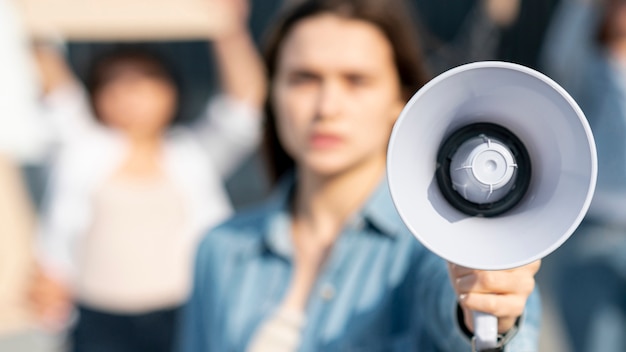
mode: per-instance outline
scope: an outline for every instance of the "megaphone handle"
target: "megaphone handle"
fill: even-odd
[[[473,311],[474,331],[474,336],[473,343],[475,351],[476,352],[493,349],[497,347],[498,341],[498,319],[493,315],[477,311]]]

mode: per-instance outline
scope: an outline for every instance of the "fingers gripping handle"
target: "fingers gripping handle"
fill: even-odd
[[[477,311],[473,311],[474,331],[473,348],[475,352],[488,351],[497,348],[498,342],[498,319],[493,315]]]

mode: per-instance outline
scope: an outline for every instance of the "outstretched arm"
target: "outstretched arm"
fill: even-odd
[[[429,332],[441,351],[469,351],[471,339],[474,335],[473,311],[481,311],[498,317],[498,331],[503,337],[506,352],[533,351],[538,349],[539,325],[541,310],[538,292],[534,289],[534,275],[539,267],[539,261],[520,268],[504,271],[484,271],[474,270],[451,264],[446,265],[445,261],[432,253],[423,254],[416,266],[418,283],[416,293],[419,298],[416,308],[420,316],[430,319],[426,325]]]
[[[538,298],[535,289],[535,281],[534,277],[540,266],[540,260],[515,269],[496,271],[484,271],[467,268],[454,264],[448,264],[448,270],[461,310],[463,322],[467,329],[475,332],[474,319],[475,312],[482,312],[497,317],[497,329],[499,334],[507,334],[513,329],[518,327],[519,319],[523,316],[527,320],[520,330],[524,336],[518,338],[513,342],[517,351],[537,348],[532,345],[537,333],[536,326],[530,325],[537,325],[539,311]]]

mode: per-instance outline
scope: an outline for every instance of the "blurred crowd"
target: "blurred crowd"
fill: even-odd
[[[47,38],[31,38],[11,0],[0,0],[0,351],[97,351],[103,340],[119,342],[119,346],[144,346],[129,350],[171,351],[176,342],[180,312],[190,294],[194,253],[204,233],[237,211],[263,201],[271,191],[272,174],[261,155],[268,95],[268,72],[260,53],[265,31],[282,8],[298,0],[268,1],[221,0],[232,13],[233,23],[206,42],[74,43],[54,33]],[[579,229],[563,247],[544,260],[537,279],[545,311],[552,315],[542,325],[549,351],[626,351],[626,180],[626,0],[409,0],[429,77],[464,63],[483,60],[511,61],[537,69],[561,84],[574,98],[586,114],[596,140],[599,162],[598,187],[590,210]]]

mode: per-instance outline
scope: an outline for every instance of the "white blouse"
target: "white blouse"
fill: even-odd
[[[93,221],[78,250],[80,254],[77,259],[80,271],[76,281],[76,296],[80,302],[94,308],[111,312],[129,313],[150,311],[175,306],[186,299],[190,276],[186,274],[190,267],[194,253],[191,236],[184,236],[187,232],[187,210],[178,188],[168,178],[155,176],[149,179],[115,178],[106,181],[95,193],[93,200]]]
[[[41,261],[49,273],[66,282],[76,290],[77,276],[81,275],[78,259],[81,246],[94,221],[94,201],[97,191],[120,165],[128,149],[128,144],[121,134],[99,124],[90,115],[85,92],[77,87],[67,87],[48,97],[46,101],[47,115],[57,129],[56,133],[60,138],[60,151],[54,164],[40,228],[39,252]],[[218,96],[210,101],[205,116],[192,128],[174,127],[166,135],[161,162],[166,176],[179,191],[185,208],[187,220],[181,235],[181,241],[191,247],[185,251],[191,253],[199,237],[209,228],[229,216],[233,210],[223,184],[224,178],[236,168],[240,162],[256,148],[260,139],[261,112],[228,96]],[[187,273],[191,277],[191,264]],[[183,282],[189,282],[189,278],[183,278]]]

